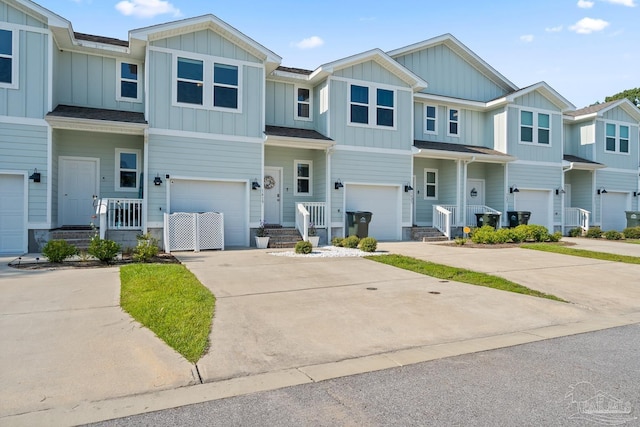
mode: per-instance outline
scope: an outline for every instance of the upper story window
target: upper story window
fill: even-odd
[[[530,111],[520,110],[520,141],[524,143],[534,143],[548,145],[550,144],[550,118],[549,114],[537,113]]]
[[[312,161],[300,160],[296,160],[294,165],[295,169],[295,195],[312,195]]]
[[[120,101],[141,102],[141,92],[140,75],[141,67],[135,63],[130,63],[122,61],[118,61],[117,78],[117,90],[116,99]]]
[[[239,66],[216,62],[211,59],[200,59],[177,57],[175,71],[176,75],[175,100],[177,104],[186,104],[192,106],[199,106],[210,109],[221,109],[235,111],[240,111],[240,87],[241,75]]]
[[[296,101],[295,99],[296,107],[296,119],[303,120],[311,120],[311,102],[312,92],[310,89],[301,87],[295,87]]]
[[[448,111],[448,136],[459,136],[459,112],[457,109],[453,109],[449,108]]]
[[[115,180],[115,191],[133,191],[137,190],[139,186],[140,164],[140,151],[138,150],[116,149],[116,157],[115,161],[116,167],[115,171],[116,175]]]
[[[0,29],[0,87],[16,89],[18,86],[18,43],[17,41],[19,32],[5,29]]]
[[[437,187],[438,187],[438,169],[424,169],[424,199],[437,199],[438,197]]]
[[[380,127],[394,127],[395,123],[395,91],[386,89],[351,84],[350,87],[350,98],[349,102],[350,106],[350,117],[349,122],[352,124],[359,124]],[[375,100],[375,106],[370,106],[370,100]]]
[[[605,149],[606,151],[622,153],[629,153],[629,127],[624,125],[618,125],[611,123],[606,123]]]
[[[425,105],[425,133],[437,134],[437,107],[435,106]]]

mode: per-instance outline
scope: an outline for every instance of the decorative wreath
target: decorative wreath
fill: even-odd
[[[270,177],[269,175],[264,177],[264,188],[266,189],[270,189],[274,188],[275,184],[275,180],[271,175]]]

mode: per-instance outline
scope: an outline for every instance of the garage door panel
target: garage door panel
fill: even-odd
[[[13,254],[24,253],[26,250],[25,243],[26,229],[24,207],[25,198],[24,189],[24,175],[6,175],[0,174],[0,253]]]
[[[369,227],[369,235],[379,240],[399,240],[400,226],[398,208],[398,187],[384,186],[347,185],[346,196],[346,211],[368,211],[372,212],[372,218]]]
[[[601,228],[606,231],[609,230],[613,230],[622,231],[626,226],[627,196],[625,193],[618,193],[608,192],[608,193],[601,195],[602,199],[602,215]]]
[[[219,212],[224,214],[224,228],[225,246],[247,246],[248,240],[248,230],[246,196],[246,184],[241,182],[206,181],[186,180],[173,180],[171,184],[171,203],[170,207],[171,213],[178,212]]]
[[[521,190],[516,195],[515,207],[517,211],[528,211],[532,213],[528,223],[532,224],[543,225],[552,231],[552,226],[549,219],[551,207],[549,197],[550,192],[546,191],[525,190]]]

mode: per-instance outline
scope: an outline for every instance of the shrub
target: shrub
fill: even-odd
[[[587,239],[588,238],[601,238],[602,236],[602,230],[599,228],[601,227],[590,227],[586,234]]]
[[[306,241],[298,241],[295,246],[295,253],[298,254],[308,254],[312,252],[312,245],[310,242]]]
[[[520,224],[522,225],[519,225],[514,228],[510,229],[511,241],[515,243],[519,243],[523,242],[527,240],[529,236],[528,227],[528,225]]]
[[[108,264],[112,262],[115,258],[120,250],[120,245],[115,242],[111,240],[106,239],[102,239],[98,237],[94,237],[91,241],[90,245],[88,249],[89,254],[93,256],[102,262]]]
[[[455,243],[458,245],[465,245],[467,241],[467,239],[462,237],[458,237],[455,239]]]
[[[357,248],[358,244],[360,240],[357,236],[353,235],[351,235],[343,240],[342,242],[342,246],[348,248],[353,248],[351,249]]]
[[[624,229],[623,232],[625,238],[630,239],[640,239],[640,226],[635,226],[637,227],[629,227]]]
[[[343,245],[343,241],[344,239],[340,237],[334,237],[332,240],[332,245],[338,247],[342,247]]]
[[[555,232],[549,236],[549,241],[552,242],[558,242],[561,240],[562,236],[562,232],[558,231]]]
[[[604,237],[608,240],[618,240],[622,239],[623,235],[619,232],[615,230],[609,230],[604,233]]]
[[[158,244],[158,240],[153,237],[149,234],[137,236],[138,243],[136,247],[133,251],[133,257],[134,261],[139,262],[148,262],[152,259],[157,255],[159,251]]]
[[[50,262],[56,263],[60,263],[64,260],[68,258],[77,254],[78,252],[77,248],[64,240],[50,240],[45,245],[42,250],[42,254],[47,257]]]
[[[493,244],[496,243],[495,229],[489,225],[485,225],[480,228],[477,228],[472,231],[471,238],[473,243]]]
[[[543,242],[548,241],[557,241],[562,237],[560,232],[550,235],[546,227],[539,225],[525,225],[523,224],[511,229],[504,228],[496,230],[492,227],[487,225],[478,229],[474,229],[471,238],[474,243],[487,244],[498,244],[511,242],[516,243],[527,241]]]
[[[359,246],[362,251],[367,252],[375,252],[377,247],[377,241],[375,238],[371,237],[365,237],[359,242]]]
[[[569,230],[568,235],[571,237],[581,237],[582,235],[582,228],[578,227],[576,227]]]

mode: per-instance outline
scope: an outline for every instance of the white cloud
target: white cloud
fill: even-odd
[[[297,47],[300,49],[310,49],[318,47],[323,45],[324,44],[324,40],[317,36],[312,36],[308,38],[306,38],[296,43],[292,43],[292,45]]]
[[[550,33],[556,32],[560,32],[563,30],[563,26],[561,25],[559,26],[553,27],[549,27],[545,28],[546,33],[547,32],[552,32]]]
[[[569,28],[573,31],[579,34],[589,34],[593,32],[604,30],[610,23],[601,19],[596,19],[585,17]]]
[[[585,0],[580,0],[577,2],[577,6],[580,8],[584,8],[586,9],[591,8],[594,6],[594,2],[593,1]]]
[[[164,14],[170,14],[176,17],[182,16],[180,10],[178,9],[169,2],[164,0],[122,0],[116,4],[115,8],[121,13],[126,16],[134,16],[140,18],[150,18]]]
[[[636,7],[637,5],[635,2],[635,0],[603,0],[609,3],[621,5],[629,7]]]
[[[534,40],[534,36],[531,34],[526,34],[528,35],[524,35],[520,36],[520,40],[524,42],[529,43],[533,41]]]

